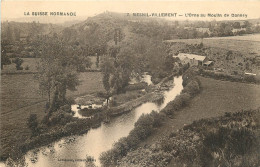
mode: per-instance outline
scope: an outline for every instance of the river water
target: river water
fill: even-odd
[[[30,151],[25,155],[25,160],[29,167],[37,167],[41,166],[48,167],[59,167],[70,166],[85,167],[85,163],[86,155],[94,157],[96,161],[95,162],[96,165],[100,166],[99,157],[101,153],[106,151],[112,148],[113,144],[121,138],[126,137],[133,128],[135,123],[142,114],[148,114],[154,110],[159,111],[166,106],[168,102],[172,101],[181,91],[183,89],[182,84],[182,77],[174,77],[174,87],[169,90],[164,92],[164,102],[160,104],[149,102],[143,104],[132,111],[126,114],[124,114],[113,119],[107,124],[102,123],[102,125],[98,128],[89,130],[88,133],[81,136],[76,136],[68,137],[64,138],[57,142],[51,144],[51,145],[43,147],[42,148]]]

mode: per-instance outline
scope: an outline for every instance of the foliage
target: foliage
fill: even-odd
[[[147,83],[143,82],[139,82],[141,83],[137,83],[130,85],[129,85],[124,89],[127,91],[139,90],[144,89],[147,87]]]
[[[57,109],[66,102],[66,90],[76,90],[76,87],[79,83],[77,72],[82,67],[80,67],[84,61],[81,57],[76,54],[82,52],[75,46],[67,46],[65,42],[60,39],[59,37],[54,35],[53,37],[44,37],[39,40],[39,44],[36,49],[41,53],[41,61],[38,67],[39,74],[37,76],[40,84],[40,90],[48,94],[48,100],[51,104],[51,111],[55,111]],[[52,97],[52,102],[50,101]]]
[[[206,166],[233,166],[237,167],[250,166],[259,166],[259,135],[256,134],[259,129],[259,121],[257,117],[259,114],[259,109],[257,110],[252,110],[239,112],[220,117],[209,119],[205,119],[193,122],[192,124],[186,126],[182,129],[170,133],[166,136],[162,136],[159,140],[150,145],[143,146],[128,152],[126,156],[121,159],[117,162],[118,166],[130,166],[134,167],[139,166],[159,166],[163,167],[168,166],[189,166],[193,167]]]
[[[3,69],[3,65],[6,65],[11,64],[11,60],[10,59],[7,55],[6,53],[7,53],[8,48],[6,47],[7,43],[8,42],[4,40],[4,41],[1,42],[1,69]]]
[[[241,75],[232,75],[221,72],[215,72],[203,70],[201,70],[200,73],[204,76],[214,78],[214,79],[225,80],[236,82],[241,82],[252,83],[259,84],[260,83],[260,79],[259,76]]]
[[[188,93],[183,93],[181,94],[177,96],[176,96],[175,100],[172,101],[168,103],[166,107],[161,111],[165,113],[168,115],[172,115],[177,111],[188,105],[189,102],[191,98],[191,95]]]
[[[188,93],[192,96],[194,96],[199,93],[200,89],[200,86],[197,80],[192,80],[194,81],[190,81],[183,90],[182,92],[184,93]]]
[[[38,126],[37,115],[35,114],[31,114],[27,121],[27,126],[31,129],[32,135],[33,136],[34,136],[38,135],[39,131]]]
[[[19,70],[23,70],[23,67],[21,66],[23,62],[23,59],[19,58],[15,58],[15,60],[13,61],[16,65],[16,69]]]
[[[146,115],[142,114],[136,123],[135,122],[135,127],[130,133],[127,138],[122,138],[117,142],[114,145],[112,149],[105,152],[101,154],[100,159],[101,163],[105,166],[114,166],[117,162],[118,159],[120,159],[125,156],[130,149],[135,149],[138,144],[141,141],[148,137],[151,133],[153,128],[161,126],[161,122],[162,123],[164,119],[164,115],[162,113],[158,113],[154,111],[151,113]]]

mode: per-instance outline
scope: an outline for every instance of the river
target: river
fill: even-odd
[[[132,111],[112,119],[109,123],[104,123],[98,128],[89,130],[88,133],[81,136],[73,136],[64,138],[57,142],[55,142],[48,146],[42,147],[39,149],[32,150],[28,152],[25,156],[25,160],[29,167],[37,167],[41,166],[48,167],[59,167],[70,166],[85,167],[85,162],[80,160],[85,160],[87,155],[95,158],[96,160],[95,164],[100,166],[99,157],[101,153],[106,151],[112,148],[113,144],[121,138],[127,136],[134,127],[135,123],[142,114],[148,114],[154,110],[159,111],[167,105],[167,103],[175,99],[175,98],[181,91],[183,89],[182,84],[182,77],[174,77],[174,87],[169,90],[164,92],[164,101],[160,104],[149,102],[143,104]]]

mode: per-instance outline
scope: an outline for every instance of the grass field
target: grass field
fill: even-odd
[[[214,47],[221,48],[234,51],[238,51],[242,53],[243,54],[260,54],[260,34],[255,34],[253,35],[236,36],[226,37],[216,37],[212,38],[196,39],[182,39],[170,40],[168,41],[175,42],[183,42],[189,44],[198,44],[202,42],[203,42],[204,45],[210,47]]]
[[[223,81],[200,77],[201,82],[203,87],[202,92],[193,99],[192,100],[188,107],[186,107],[182,110],[173,115],[173,119],[167,119],[163,126],[157,129],[148,139],[141,143],[141,145],[152,144],[163,136],[167,135],[170,132],[175,131],[181,128],[186,124],[189,124],[196,120],[224,115],[225,112],[237,112],[242,110],[251,109],[255,109],[260,106],[260,85],[248,84],[235,82]]]
[[[37,70],[37,66],[40,60],[40,58],[21,58],[23,59],[22,68],[23,66],[23,71],[25,71],[36,72]],[[17,71],[14,63],[13,63],[9,65],[4,65],[3,68],[3,72],[12,72]],[[96,64],[96,56],[90,56],[90,59],[92,63],[91,68],[92,69],[97,69]],[[28,66],[29,69],[27,70],[24,69]]]
[[[13,149],[9,146],[15,146],[21,142],[24,142],[30,135],[30,131],[27,127],[26,123],[27,119],[31,113],[37,114],[39,120],[41,120],[45,114],[44,109],[46,100],[46,96],[42,96],[38,89],[38,82],[34,79],[33,74],[17,74],[15,75],[1,75],[1,113],[0,117],[1,133],[0,139],[1,143],[1,151],[7,151],[4,149]],[[67,96],[71,97],[75,97],[81,95],[98,92],[104,90],[102,82],[102,74],[99,72],[86,72],[80,74],[80,84],[77,91],[68,91]]]

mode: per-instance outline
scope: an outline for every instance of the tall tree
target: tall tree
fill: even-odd
[[[11,64],[10,58],[8,57],[6,53],[7,53],[7,47],[8,41],[3,39],[1,41],[1,69],[3,69],[3,65],[6,65]]]
[[[83,63],[82,61],[78,61],[76,52],[74,47],[69,46],[56,35],[52,37],[44,37],[40,39],[39,45],[37,49],[39,50],[41,60],[38,66],[39,73],[37,77],[39,81],[40,85],[40,89],[48,94],[48,100],[51,104],[51,111],[55,111],[66,102],[66,94],[67,90],[76,90],[76,87],[79,83],[77,69],[77,64]]]

